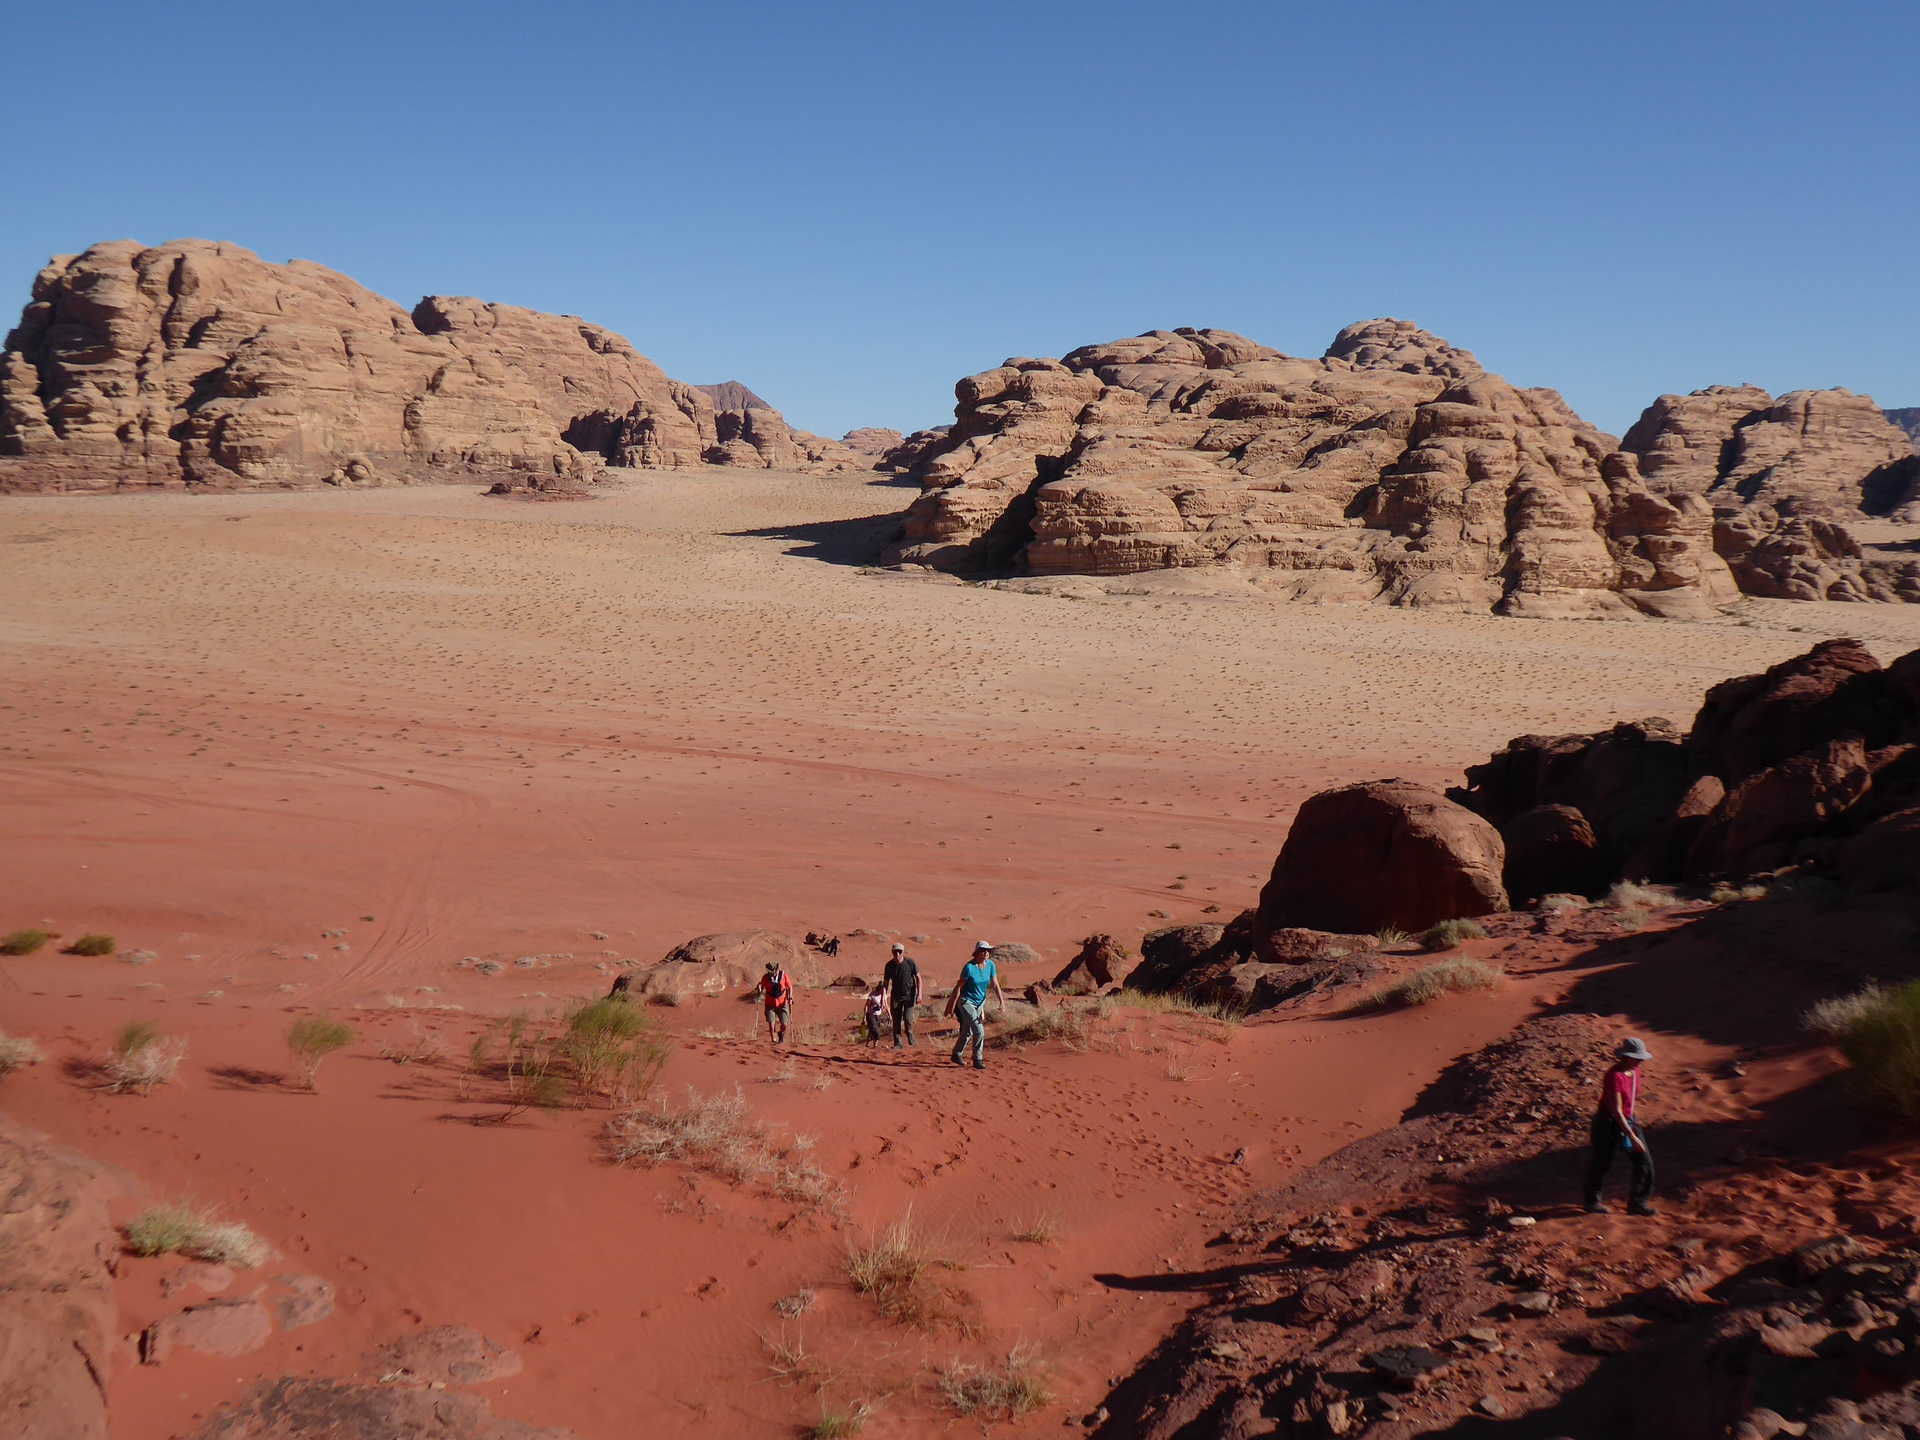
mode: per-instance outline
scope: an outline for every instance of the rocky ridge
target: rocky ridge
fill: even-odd
[[[590,322],[462,297],[428,296],[410,311],[308,260],[274,265],[233,244],[185,239],[154,247],[119,240],[56,259],[36,278],[31,299],[0,356],[0,492],[167,488],[291,488],[323,484],[357,486],[508,473],[591,481],[605,465],[657,468],[713,464],[832,469],[865,465],[840,444],[791,430],[775,411],[733,400],[758,400],[741,385],[720,397],[670,378],[622,337]]]
[[[914,437],[892,457],[923,483],[890,559],[942,568],[1101,576],[1204,566],[1237,566],[1294,599],[1485,609],[1516,615],[1703,615],[1747,592],[1794,598],[1920,599],[1920,562],[1865,552],[1840,523],[1867,513],[1919,517],[1920,462],[1869,399],[1836,390],[1773,397],[1747,386],[1661,399],[1622,443],[1587,424],[1553,390],[1520,388],[1484,370],[1474,356],[1402,320],[1380,319],[1347,327],[1317,360],[1292,357],[1225,330],[1161,330],[1048,359],[1018,358],[958,383],[954,426]]]

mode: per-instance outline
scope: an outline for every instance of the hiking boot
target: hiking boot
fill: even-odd
[[[983,1071],[987,1068],[984,1063],[976,1060],[971,1067],[978,1071]]]
[[[959,1054],[955,1054],[950,1057],[951,1063],[957,1066],[964,1066],[966,1062],[962,1058]]]
[[[1635,1216],[1651,1216],[1657,1213],[1656,1209],[1648,1202],[1635,1202],[1628,1207],[1628,1214]]]
[[[1600,1202],[1595,1201],[1587,1203],[1584,1207],[1584,1212],[1590,1214],[1603,1214],[1608,1213],[1608,1207]]]

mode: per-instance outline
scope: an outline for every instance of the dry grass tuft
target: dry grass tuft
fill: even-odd
[[[347,1023],[324,1016],[310,1015],[297,1018],[290,1026],[287,1036],[288,1049],[307,1089],[317,1090],[317,1076],[321,1063],[330,1055],[352,1043],[355,1037],[355,1030]]]
[[[43,1057],[38,1045],[30,1038],[9,1036],[0,1031],[0,1078],[18,1069],[40,1063]]]
[[[1010,1351],[1002,1365],[987,1369],[954,1361],[939,1372],[938,1381],[943,1398],[962,1416],[990,1416],[1003,1413],[1010,1421],[1050,1405],[1053,1397],[1044,1369],[1032,1347],[1020,1346]]]
[[[1458,957],[1425,966],[1372,994],[1369,1003],[1377,1009],[1394,1005],[1413,1006],[1426,1004],[1445,994],[1490,989],[1496,986],[1503,977],[1501,972],[1479,961],[1466,957]]]
[[[842,1187],[826,1171],[803,1157],[813,1142],[779,1144],[751,1114],[743,1091],[703,1094],[689,1087],[684,1103],[676,1109],[663,1100],[625,1113],[608,1122],[606,1137],[611,1156],[619,1162],[646,1166],[676,1161],[736,1185],[749,1185],[811,1209],[837,1206],[842,1198]]]
[[[113,936],[99,933],[91,933],[82,936],[64,948],[63,952],[70,955],[95,957],[113,954],[117,948],[116,940]]]
[[[954,1317],[953,1306],[931,1276],[937,1268],[957,1268],[954,1262],[940,1257],[931,1241],[917,1230],[910,1209],[897,1220],[848,1245],[844,1270],[855,1291],[871,1297],[883,1315],[896,1323],[929,1330]]]
[[[1017,1242],[1039,1245],[1051,1245],[1059,1240],[1063,1232],[1062,1221],[1056,1211],[1043,1210],[1035,1212],[1020,1222],[1012,1232],[1010,1238]]]
[[[1668,908],[1677,903],[1677,897],[1670,888],[1623,879],[1612,886],[1602,903],[1610,907],[1625,910],[1647,910]]]
[[[1467,918],[1457,918],[1440,922],[1422,933],[1419,938],[1422,949],[1430,953],[1452,949],[1468,940],[1486,938],[1486,931],[1477,921]]]
[[[1814,1006],[1805,1017],[1808,1026],[1831,1039],[1841,1049],[1871,1100],[1910,1121],[1920,1120],[1920,980],[1894,986],[1869,985],[1850,995],[1836,998]]]
[[[1246,1012],[1230,1002],[1206,1001],[1178,994],[1158,994],[1129,989],[1123,989],[1104,1000],[1103,1004],[1109,1002],[1148,1013],[1190,1015],[1227,1024],[1238,1024],[1246,1018]]]
[[[57,938],[55,932],[34,928],[16,930],[0,938],[0,954],[11,956],[22,956],[36,952],[52,939]]]
[[[209,1212],[178,1204],[155,1207],[143,1213],[126,1227],[127,1247],[137,1256],[155,1256],[168,1253],[181,1253],[195,1259],[249,1269],[266,1259],[270,1247],[243,1223],[219,1220]]]
[[[173,1080],[186,1053],[188,1043],[183,1039],[169,1039],[151,1022],[131,1022],[121,1028],[112,1050],[100,1063],[98,1069],[105,1081],[105,1087],[109,1092],[146,1094],[156,1086]]]

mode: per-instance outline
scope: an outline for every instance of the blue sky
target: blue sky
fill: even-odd
[[[950,418],[953,380],[1013,354],[1047,354],[1164,325],[1223,326],[1295,353],[1317,354],[1343,323],[1382,314],[1417,320],[1520,383],[1556,385],[1589,419],[1618,432],[1659,392],[1748,380],[1775,390],[1842,384],[1893,405],[1920,404],[1920,179],[1912,97],[1920,72],[1920,5],[1884,3],[1551,3],[1229,0],[1190,6],[1085,0],[616,3],[71,4],[0,3],[8,64],[0,104],[10,172],[0,219],[0,300],[9,315],[47,256],[113,237],[232,239],[271,259],[312,258],[409,305],[424,292],[464,294],[586,316],[623,332],[679,379],[743,379],[810,430],[931,424]]]

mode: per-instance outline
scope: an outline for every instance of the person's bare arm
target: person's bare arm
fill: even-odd
[[[996,970],[991,982],[993,992],[998,1002],[1000,1011],[1005,1012],[1007,1003],[999,982]]]
[[[947,999],[942,1015],[949,1017],[954,1016],[961,984],[964,979],[964,969],[956,980]]]

